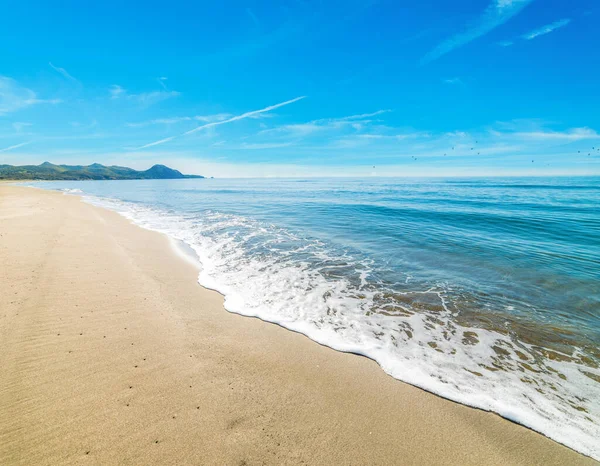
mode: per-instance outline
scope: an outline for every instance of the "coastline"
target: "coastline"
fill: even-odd
[[[0,458],[8,464],[120,463],[261,464],[393,464],[598,464],[592,460],[526,428],[489,413],[454,403],[386,376],[374,361],[321,346],[303,336],[263,321],[225,312],[221,295],[198,286],[196,266],[173,253],[167,237],[135,226],[114,212],[85,204],[76,196],[0,184],[0,257],[2,261],[0,299],[8,305],[0,313],[1,356],[0,409],[6,414],[0,421]]]

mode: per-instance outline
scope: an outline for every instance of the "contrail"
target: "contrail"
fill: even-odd
[[[19,148],[20,147],[30,144],[32,142],[25,142],[23,143],[18,144],[2,149],[0,149],[0,153],[3,152],[4,152]]]
[[[172,136],[161,140],[146,144],[135,149],[135,150],[139,150],[158,145],[168,142],[176,138],[194,133],[203,129],[220,125],[236,121],[274,110],[281,107],[294,103],[305,98],[307,96],[301,96],[284,102],[269,106],[259,110],[250,111],[240,115],[235,116],[225,120],[205,124],[183,133],[177,136]]]

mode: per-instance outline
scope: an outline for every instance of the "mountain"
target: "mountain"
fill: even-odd
[[[37,165],[14,166],[10,165],[0,165],[0,180],[128,180],[151,179],[173,179],[196,178],[205,178],[198,175],[185,175],[178,171],[163,165],[155,165],[144,171],[138,171],[127,167],[115,166],[105,166],[97,163],[87,166],[56,165],[48,162]]]

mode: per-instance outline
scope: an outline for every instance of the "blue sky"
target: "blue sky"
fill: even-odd
[[[247,176],[394,175],[417,176],[600,174],[600,27],[600,6],[595,0],[519,0],[325,1],[291,0],[284,2],[248,1],[194,2],[62,2],[60,8],[41,2],[3,0],[0,29],[0,163],[103,163],[145,168],[160,162],[185,171],[212,176]]]

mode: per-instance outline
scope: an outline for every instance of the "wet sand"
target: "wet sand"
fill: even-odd
[[[570,465],[598,463],[525,428],[492,414],[454,403],[388,377],[372,360],[337,352],[278,326],[224,311],[221,295],[198,286],[196,265],[174,253],[171,241],[162,235],[136,227],[115,213],[88,205],[76,197],[0,183],[0,464],[216,464],[239,465],[270,464],[519,464]]]

